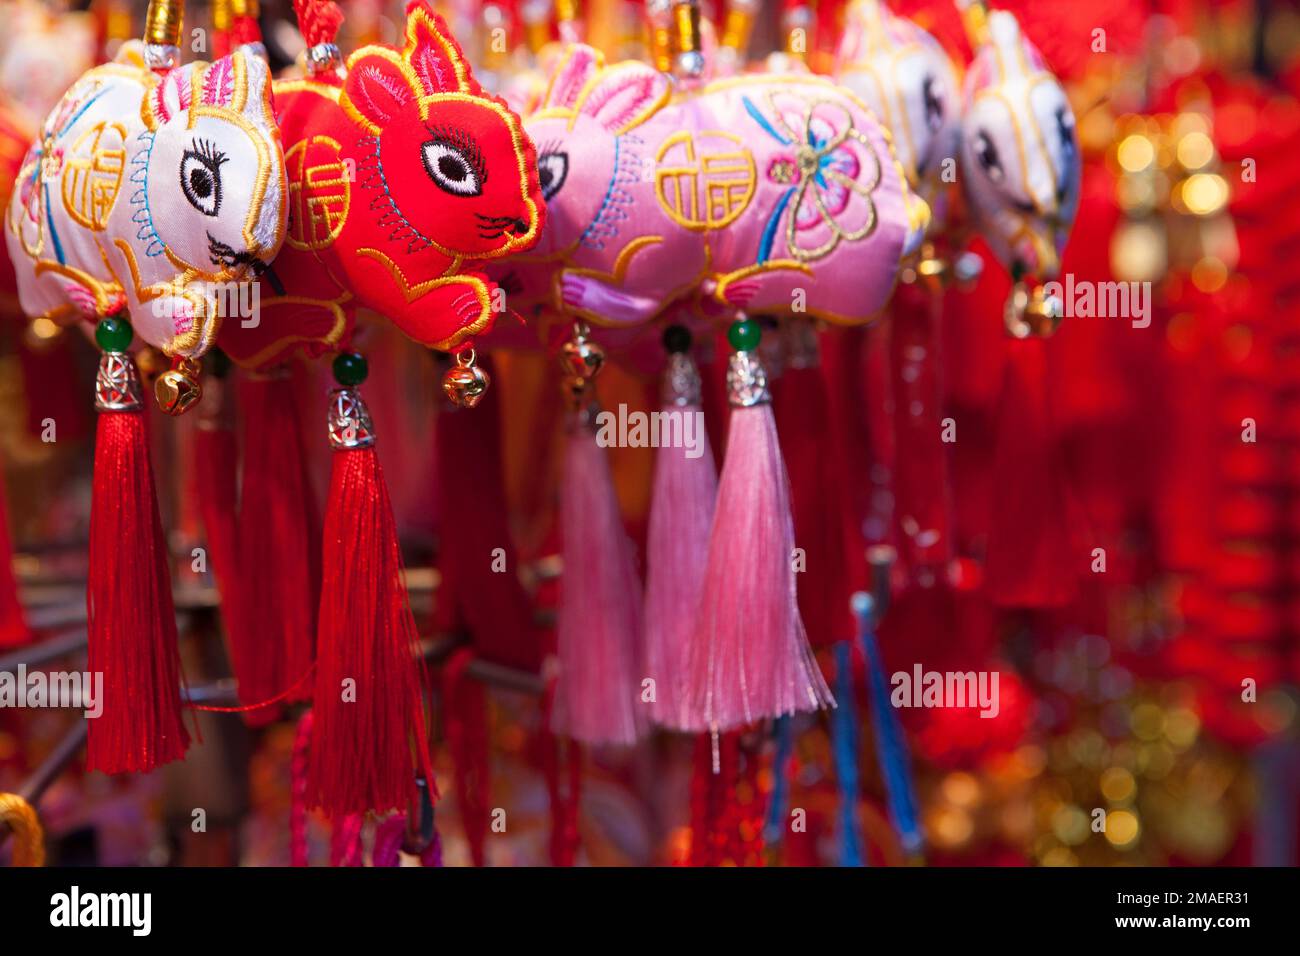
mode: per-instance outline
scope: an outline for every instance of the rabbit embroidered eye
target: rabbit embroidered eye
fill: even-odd
[[[567,154],[561,151],[540,153],[537,160],[539,181],[544,199],[549,201],[560,191],[566,179],[569,165]]]
[[[182,157],[180,172],[180,180],[185,197],[197,210],[210,217],[214,217],[219,213],[221,202],[221,180],[220,167],[227,161],[227,157],[206,140],[197,140],[192,148],[185,151]]]
[[[482,185],[479,176],[471,164],[470,160],[460,149],[447,143],[434,140],[427,143],[422,147],[422,156],[426,172],[439,188],[454,195],[467,196],[481,195]]]
[[[421,146],[421,157],[427,174],[440,189],[452,195],[461,196],[481,196],[487,177],[486,165],[481,151],[467,132],[461,129],[451,129],[443,127],[433,127],[429,129],[432,138]]]
[[[927,127],[932,131],[936,131],[942,126],[944,119],[944,112],[942,100],[936,91],[936,80],[934,76],[928,75],[924,78],[922,91],[924,102]]]
[[[1004,173],[997,150],[988,134],[982,130],[978,135],[976,147],[976,157],[981,169],[995,182],[1001,182],[1004,177]]]

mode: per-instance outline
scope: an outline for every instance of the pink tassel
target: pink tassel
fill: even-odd
[[[733,324],[728,337],[737,351],[730,359],[727,384],[732,412],[711,534],[691,671],[691,696],[712,729],[724,731],[787,714],[835,705],[815,659],[798,610],[792,556],[795,545],[788,478],[780,450],[765,373],[755,351],[761,333],[755,322],[747,320]]]
[[[697,445],[690,451],[699,457],[689,457],[685,447],[661,447],[657,455],[647,540],[648,565],[645,604],[645,674],[655,680],[655,697],[650,714],[657,723],[674,730],[697,732],[708,728],[702,709],[693,706],[688,690],[692,639],[700,603],[717,486],[716,469],[703,423],[700,376],[689,354],[690,336],[685,328],[673,325],[664,336],[670,355],[663,383],[663,411],[681,417],[685,429],[688,419],[699,423]]]
[[[642,597],[631,543],[623,526],[607,457],[592,431],[597,409],[589,386],[604,357],[580,327],[565,353],[571,370],[570,393],[576,399],[565,452],[560,511],[563,569],[556,627],[560,674],[553,720],[553,731],[584,743],[626,745],[634,744],[642,729],[639,698],[642,609]]]

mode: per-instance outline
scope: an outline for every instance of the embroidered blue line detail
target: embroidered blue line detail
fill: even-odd
[[[797,187],[790,187],[782,194],[773,212],[765,226],[760,241],[757,263],[762,265],[769,259],[775,238],[778,223]]]
[[[641,159],[636,147],[642,143],[642,139],[630,134],[615,137],[614,172],[602,201],[593,220],[577,240],[581,246],[603,251],[606,241],[618,235],[618,223],[628,218],[628,208],[634,203],[634,197],[625,187],[639,181],[641,174]]]
[[[94,94],[74,112],[74,113],[53,136],[57,137],[62,137],[75,123],[95,102],[109,91],[109,87],[105,87]]]
[[[140,226],[135,237],[145,244],[145,256],[155,257],[165,252],[165,246],[155,229],[147,195],[149,161],[154,143],[154,134],[146,129],[136,139],[147,144],[131,158],[131,164],[134,168],[129,180],[139,187],[130,197],[129,202],[139,207],[131,217],[131,221]]]
[[[44,202],[47,222],[56,258],[61,265],[67,264],[55,225],[50,206],[49,187],[48,183],[43,183],[42,188],[44,196]]]
[[[380,213],[378,225],[394,227],[388,237],[391,242],[407,241],[407,254],[433,246],[432,240],[423,235],[401,212],[387,182],[381,163],[378,137],[363,137],[358,144],[367,151],[357,168],[367,174],[359,183],[363,188],[380,190],[383,194],[372,197],[369,207],[372,211]]]
[[[746,111],[766,132],[783,145],[792,145],[791,141],[785,136],[774,128],[747,96],[742,96],[742,102]]]

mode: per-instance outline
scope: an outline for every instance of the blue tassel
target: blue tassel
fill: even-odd
[[[788,795],[788,784],[786,772],[792,750],[793,736],[791,717],[787,715],[776,719],[773,730],[777,746],[774,765],[774,781],[768,811],[764,835],[766,847],[774,850],[780,846],[785,832],[786,806]]]
[[[873,618],[875,603],[870,594],[859,592],[852,597],[851,607],[856,619],[867,666],[867,681],[875,740],[885,785],[890,816],[905,853],[911,855],[921,851],[923,840],[917,820],[916,800],[908,750],[899,722],[889,699],[889,688],[876,640]]]
[[[866,865],[862,854],[857,812],[859,789],[858,743],[852,669],[852,642],[842,641],[834,646],[836,677],[835,693],[837,705],[832,717],[833,749],[839,796],[841,853],[840,865],[846,867],[860,867]]]

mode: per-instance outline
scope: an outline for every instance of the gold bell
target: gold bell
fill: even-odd
[[[201,398],[203,393],[197,364],[190,360],[182,358],[178,360],[175,366],[159,375],[154,384],[155,399],[159,409],[171,416],[179,416],[191,409]]]
[[[604,350],[597,344],[588,338],[588,328],[583,323],[575,323],[573,337],[564,343],[561,348],[560,360],[565,372],[569,376],[587,381],[593,379],[601,371],[605,358]]]
[[[916,276],[932,293],[939,293],[950,283],[951,269],[949,261],[938,253],[935,246],[932,242],[926,242],[923,246],[920,256],[915,266]]]
[[[443,380],[443,389],[450,401],[459,408],[474,408],[481,400],[490,385],[490,379],[486,372],[476,364],[473,349],[457,356],[457,365],[445,373]]]
[[[1051,336],[1059,327],[1063,314],[1063,305],[1058,297],[1046,295],[1044,286],[1037,286],[1031,291],[1022,282],[1017,282],[1009,297],[1004,310],[1005,325],[1009,334],[1020,339],[1035,337],[1045,338]]]

